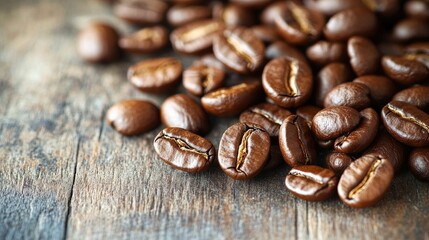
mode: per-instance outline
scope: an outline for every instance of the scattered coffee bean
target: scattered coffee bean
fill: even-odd
[[[394,101],[399,101],[408,103],[417,107],[425,111],[429,111],[429,86],[414,86],[416,87],[411,87],[403,90],[395,94],[392,99]]]
[[[421,63],[424,64],[429,70],[429,42],[416,42],[418,43],[413,43],[409,45],[406,47],[404,57],[407,59],[412,60],[416,60]]]
[[[347,49],[345,44],[337,42],[330,42],[321,40],[323,41],[319,41],[307,48],[306,53],[307,57],[315,64],[319,66],[324,66],[330,63],[339,62],[345,62],[348,60]]]
[[[354,82],[346,82],[348,83],[343,83],[333,88],[326,96],[324,100],[324,107],[339,106],[345,106],[352,107],[359,110],[369,107],[371,105],[370,90],[366,85],[360,83]]]
[[[310,128],[311,130],[312,120],[314,117],[322,108],[316,106],[310,105],[305,105],[296,109],[296,114],[305,120]]]
[[[202,63],[201,64],[197,63],[199,64],[194,64],[188,68],[183,72],[183,84],[186,90],[193,95],[200,97],[204,95],[221,87],[224,83],[225,73],[223,69],[215,66]]]
[[[409,168],[414,176],[419,180],[428,182],[429,180],[429,148],[427,147],[425,148],[417,148],[412,151],[410,155],[410,157],[408,161]]]
[[[255,22],[255,17],[252,11],[234,4],[229,4],[225,6],[220,8],[217,12],[216,16],[213,17],[223,22],[225,25],[229,27],[234,26],[241,26],[248,27],[252,26]]]
[[[364,7],[364,1],[358,0],[303,0],[304,4],[310,9],[318,10],[327,16],[331,16],[335,14],[344,10],[353,8],[358,7]]]
[[[350,63],[355,73],[359,76],[367,75],[376,73],[379,69],[380,55],[378,51],[376,46],[369,40],[365,38],[361,37],[353,37],[348,40],[347,50],[350,58]]]
[[[384,56],[382,59],[382,66],[385,72],[390,78],[394,80],[398,83],[404,85],[411,85],[423,81],[429,77],[429,69],[425,65],[420,62],[416,60],[410,60],[402,57],[392,56]]]
[[[371,99],[373,104],[375,104],[376,108],[381,108],[389,102],[392,97],[397,91],[398,89],[393,81],[387,77],[375,75],[370,75],[366,76],[362,76],[355,79],[352,81],[354,82],[363,84],[368,87],[370,94]]]
[[[271,4],[266,8],[262,11],[260,19],[262,23],[273,26],[275,25],[275,21],[277,17],[278,17],[286,11],[287,11],[288,6],[286,1],[278,1]]]
[[[200,20],[207,19],[211,17],[211,10],[208,6],[200,5],[175,5],[168,10],[167,15],[167,19],[170,24],[171,25],[176,27],[179,26],[186,25],[186,24]]]
[[[314,117],[312,123],[312,128],[313,132],[318,139],[323,140],[331,140],[336,138],[354,129],[359,124],[360,120],[360,115],[358,111],[353,108],[345,106],[335,106],[326,108],[318,112]]]
[[[408,41],[417,40],[424,40],[429,38],[429,24],[427,21],[414,18],[407,18],[409,19],[404,19],[397,23],[395,26],[393,30],[393,36],[396,40],[404,42]]]
[[[350,68],[346,64],[340,63],[331,63],[322,68],[318,74],[315,83],[314,99],[316,104],[321,107],[324,106],[324,101],[328,93],[337,86],[341,84],[352,80],[352,73]]]
[[[133,24],[143,25],[148,24],[160,24],[164,20],[164,16],[168,8],[168,3],[163,1],[143,0],[139,0],[137,1],[119,1],[114,5],[113,10],[114,14],[118,17],[124,20]]]
[[[353,161],[353,159],[348,155],[344,153],[335,152],[331,152],[326,156],[325,161],[326,166],[333,171],[334,171],[337,176],[341,176],[344,171]]]
[[[410,0],[405,3],[404,9],[407,15],[411,17],[420,19],[425,20],[429,20],[429,2],[425,1],[417,0]]]
[[[126,37],[122,37],[119,41],[119,46],[126,51],[132,53],[141,54],[150,53],[158,51],[166,46],[168,42],[168,34],[166,28],[159,26],[154,27],[150,27],[144,28]]]

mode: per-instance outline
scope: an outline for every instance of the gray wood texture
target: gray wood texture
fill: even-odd
[[[107,107],[120,100],[131,98],[149,99],[159,105],[165,97],[143,94],[134,89],[126,80],[126,68],[143,57],[128,57],[117,63],[105,65],[91,65],[83,63],[75,54],[74,42],[77,30],[93,19],[109,21],[123,32],[129,31],[125,24],[114,18],[109,7],[99,2],[82,0],[71,1],[47,0],[22,1],[2,0],[0,4],[0,239],[130,239],[134,238],[155,239],[429,239],[429,184],[417,181],[407,171],[397,176],[385,199],[375,207],[357,210],[348,208],[336,198],[320,203],[306,202],[295,198],[284,188],[284,178],[288,169],[283,167],[249,181],[235,181],[229,178],[216,166],[201,174],[190,174],[173,170],[157,158],[152,147],[152,139],[162,127],[142,136],[129,138],[123,137],[106,125],[105,114]],[[216,120],[216,126],[208,137],[217,148],[222,132],[237,119]],[[193,58],[182,57],[186,66]],[[167,52],[161,55],[172,55]]]

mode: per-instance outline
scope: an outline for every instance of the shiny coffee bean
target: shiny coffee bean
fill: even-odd
[[[307,60],[303,54],[296,48],[288,44],[283,41],[276,41],[268,46],[265,52],[265,54],[266,58],[271,60],[272,59],[280,57],[284,57],[289,59],[293,59],[307,63]]]
[[[423,64],[417,60],[407,59],[403,57],[391,56],[384,56],[381,63],[385,73],[392,79],[398,83],[404,85],[410,85],[426,80],[429,76],[429,69]]]
[[[213,115],[222,117],[233,116],[239,114],[246,109],[262,100],[263,93],[261,83],[258,81],[248,81],[231,87],[223,88],[214,91],[207,94],[202,97],[201,101],[204,108],[207,112]]]
[[[327,94],[334,88],[339,85],[346,82],[351,81],[352,75],[351,69],[346,64],[340,63],[332,63],[327,65],[319,71],[318,75],[316,79],[315,84],[314,100],[317,105],[322,107]]]
[[[382,119],[385,127],[392,136],[397,140],[409,146],[420,147],[429,146],[429,115],[416,107],[416,106],[403,102],[396,101],[392,101],[385,106],[382,110]]]
[[[214,40],[213,50],[215,55],[225,66],[238,73],[244,74],[253,72],[261,67],[264,60],[265,47],[262,41],[258,39],[251,29],[237,27],[230,29],[225,29],[221,35]]]
[[[409,158],[408,163],[409,168],[414,176],[419,180],[429,182],[429,147],[425,147],[427,148],[417,148],[412,151]]]
[[[154,141],[154,147],[157,154],[165,163],[176,169],[192,173],[201,172],[209,168],[215,158],[215,149],[210,141],[189,131],[179,128],[164,128],[156,137]]]
[[[404,9],[407,15],[410,17],[416,18],[424,20],[429,20],[429,3],[428,1],[416,0],[410,0],[405,3]]]
[[[241,113],[240,118],[240,122],[245,123],[255,124],[259,125],[266,130],[271,137],[277,137],[279,133],[279,129],[281,125],[286,118],[292,114],[291,112],[274,104],[268,103],[260,103],[248,109]]]
[[[310,128],[311,130],[312,120],[314,117],[322,108],[316,106],[310,105],[305,105],[296,109],[296,115],[300,116],[302,118],[306,121]]]
[[[166,58],[161,58],[144,60],[138,63],[131,66],[128,70],[127,76],[129,81],[136,87],[140,90],[144,92],[160,92],[167,91],[171,89],[179,83],[182,70],[182,66],[180,62],[176,59],[171,57],[164,57]]]
[[[270,155],[270,138],[268,133],[264,129],[257,125],[240,123],[236,123],[227,129],[222,136],[219,146],[218,157],[219,164],[222,170],[230,177],[237,180],[246,180],[255,177],[264,167]]]
[[[327,16],[331,16],[337,13],[351,8],[360,7],[364,7],[364,1],[358,0],[303,0],[303,2],[308,8],[320,11],[321,12],[325,15]]]
[[[286,108],[293,107],[297,107],[303,105],[310,98],[313,86],[313,81],[310,67],[306,64],[297,60],[282,58],[277,58],[272,60],[265,66],[262,77],[262,81],[265,92],[270,99],[278,105]]]
[[[223,22],[226,26],[230,27],[235,26],[243,26],[248,27],[252,26],[255,22],[255,17],[252,11],[234,4],[228,4],[228,5],[220,7],[217,11],[216,15],[213,17],[216,19]]]
[[[324,66],[330,63],[339,62],[345,62],[348,60],[347,49],[345,44],[336,42],[330,42],[321,40],[323,41],[319,41],[307,48],[306,53],[307,57],[311,60],[311,62],[318,66]]]
[[[352,81],[354,82],[363,84],[368,87],[370,93],[370,97],[373,103],[377,108],[381,108],[390,101],[393,95],[397,92],[397,88],[395,84],[392,80],[388,78],[383,76],[373,75],[369,75],[367,76],[362,76],[355,79]]]
[[[341,176],[344,171],[353,161],[353,159],[348,155],[344,153],[332,152],[326,156],[325,161],[326,166],[333,171],[334,171],[337,176]]]
[[[429,42],[416,42],[418,43],[413,43],[409,45],[406,47],[404,56],[406,59],[413,60],[417,60],[417,61],[422,63],[423,64],[429,69]]]
[[[303,166],[299,166],[292,168],[286,177],[285,184],[287,189],[294,195],[299,198],[309,201],[322,201],[327,199],[331,197],[335,192],[338,182],[338,178],[332,170],[313,165],[305,165]]]
[[[421,40],[427,40],[429,37],[429,22],[427,21],[414,18],[407,18],[409,19],[404,19],[397,23],[394,28],[393,31],[393,36],[395,40],[403,42]]]
[[[163,1],[143,0],[136,1],[120,1],[114,5],[113,11],[116,16],[124,20],[133,24],[143,25],[150,24],[160,24],[164,19],[165,14],[168,8],[168,3]]]
[[[365,38],[356,36],[349,39],[348,41],[347,48],[348,54],[350,58],[350,63],[355,73],[359,76],[367,75],[376,73],[379,69],[380,55],[378,51],[376,46],[369,40]]]
[[[334,139],[354,129],[359,124],[360,120],[360,115],[358,111],[353,108],[345,106],[335,106],[326,108],[318,112],[314,117],[312,123],[312,130],[316,137],[321,140],[329,140]]]
[[[334,146],[335,139],[325,140],[316,139],[316,141],[319,147],[326,149],[332,149]]]
[[[113,127],[117,131],[125,136],[129,136],[141,134],[151,130],[159,125],[160,120],[159,113],[159,109],[155,105],[150,102],[143,100],[124,100],[110,107],[106,114],[107,123]]]
[[[366,85],[360,83],[354,82],[346,82],[348,83],[343,83],[333,88],[326,96],[324,100],[324,107],[339,106],[346,106],[354,108],[360,110],[368,107],[371,105],[370,90]]]
[[[355,208],[360,208],[369,207],[379,202],[387,191],[392,181],[394,173],[393,167],[389,160],[372,155],[365,155],[360,158],[355,160],[343,173],[338,184],[338,194],[341,200],[349,206]]]
[[[306,120],[296,115],[291,115],[284,120],[279,130],[279,143],[282,154],[285,161],[289,166],[294,167],[302,165],[309,165],[317,163],[317,154],[315,144],[309,127]]]
[[[280,15],[287,11],[288,5],[286,1],[278,1],[271,4],[266,8],[263,10],[260,16],[260,21],[263,23],[268,25],[275,26],[275,22],[277,17],[280,17]]]
[[[159,26],[154,27],[150,27],[144,28],[128,36],[122,37],[119,41],[119,46],[126,51],[131,53],[142,54],[155,52],[165,47],[168,43],[168,33],[165,27]]]
[[[403,90],[395,94],[392,99],[394,101],[399,101],[408,103],[417,107],[427,112],[429,111],[429,86],[415,86]]]
[[[193,95],[200,97],[219,88],[223,85],[225,77],[225,71],[221,68],[216,67],[205,64],[194,64],[186,69],[183,73],[183,84],[186,90]]]
[[[177,94],[171,96],[167,98],[161,106],[161,120],[163,124],[167,127],[176,127],[180,128],[199,134],[204,135],[209,132],[210,128],[210,123],[207,115],[199,104],[194,100],[190,97],[184,94]]]
[[[267,43],[271,43],[279,40],[280,38],[277,32],[275,27],[268,25],[255,25],[257,26],[253,26],[252,29],[254,33],[262,42]]]
[[[117,44],[119,36],[115,29],[109,25],[99,22],[94,22],[89,25],[80,32],[77,39],[77,52],[81,58],[90,63],[95,63],[110,62],[117,59],[119,55],[119,49]]]
[[[185,25],[189,23],[201,20],[210,18],[212,13],[210,8],[208,6],[200,5],[175,5],[168,10],[167,15],[167,19],[170,24],[171,25],[176,27]]]

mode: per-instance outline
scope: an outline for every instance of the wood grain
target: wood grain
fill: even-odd
[[[229,178],[216,166],[201,174],[190,174],[173,170],[157,158],[152,147],[152,140],[161,128],[139,137],[127,138],[121,136],[105,124],[105,112],[110,105],[122,99],[135,98],[148,99],[159,105],[166,96],[143,95],[127,83],[125,75],[127,67],[143,57],[126,57],[118,63],[105,65],[89,65],[80,61],[74,50],[74,39],[78,29],[94,18],[109,21],[124,32],[129,30],[126,25],[111,16],[109,8],[96,1],[70,1],[39,0],[35,1],[0,1],[0,220],[0,239],[116,239],[133,238],[168,239],[429,239],[429,189],[427,184],[417,181],[407,171],[398,175],[384,200],[373,208],[357,210],[348,208],[336,198],[320,203],[305,202],[293,197],[284,187],[284,178],[288,169],[283,167],[249,181],[235,181]],[[222,132],[237,119],[213,120],[216,126],[208,137],[217,148]],[[180,56],[186,66],[193,58]],[[172,55],[170,51],[160,55]]]

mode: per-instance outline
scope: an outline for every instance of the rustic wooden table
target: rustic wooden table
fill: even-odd
[[[23,1],[1,0],[0,5],[0,239],[120,239],[124,238],[242,239],[429,239],[429,185],[416,180],[407,172],[398,174],[385,199],[373,208],[357,210],[349,208],[336,199],[319,203],[300,201],[287,192],[284,186],[284,177],[288,169],[284,167],[250,181],[233,181],[215,166],[205,173],[195,175],[173,170],[157,158],[152,147],[152,140],[161,127],[143,136],[130,138],[123,137],[106,125],[105,116],[106,109],[115,102],[132,97],[150,99],[159,105],[164,97],[145,95],[134,89],[126,80],[126,67],[142,57],[132,57],[111,65],[87,65],[75,55],[74,43],[77,30],[93,19],[104,19],[126,32],[126,25],[112,17],[110,8],[96,1],[76,0],[29,0]],[[217,147],[222,131],[236,119],[226,119],[217,121],[217,126],[208,137]],[[186,66],[193,59],[182,57]]]

